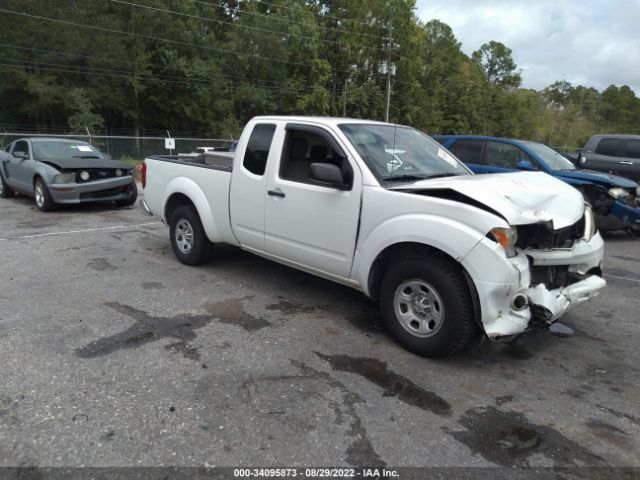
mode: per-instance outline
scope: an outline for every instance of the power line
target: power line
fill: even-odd
[[[5,62],[0,63],[0,65],[27,68],[35,68],[42,70],[63,73],[94,75],[125,79],[130,80],[135,79],[140,80],[162,82],[183,85],[208,87],[211,88],[226,88],[230,89],[238,87],[228,84],[205,82],[192,80],[181,77],[177,77],[147,74],[100,68],[72,66],[63,64],[29,61],[6,60]],[[302,91],[307,91],[308,89],[296,87],[284,87],[251,86],[251,88],[273,93],[279,93],[288,90],[298,94]]]
[[[296,20],[293,20],[272,14],[265,14],[253,12],[236,7],[232,9],[235,12],[240,12],[247,15],[255,16],[295,24],[300,23]],[[317,25],[322,29],[326,31],[333,31],[338,32],[341,34],[346,34],[383,40],[387,37],[351,31],[345,31],[339,28],[321,25]],[[232,10],[225,6],[201,0],[191,0],[193,3],[205,5],[224,10]],[[310,11],[314,16],[316,14]],[[369,25],[373,27],[378,25]]]
[[[159,67],[155,64],[144,64],[139,62],[135,62],[123,60],[117,60],[104,58],[93,56],[55,50],[49,50],[5,44],[0,43],[0,48],[8,48],[57,55],[68,56],[119,64],[128,64],[143,67]],[[290,85],[284,82],[268,80],[259,80],[248,77],[235,75],[230,75],[218,73],[220,77],[252,81],[250,82],[264,83],[268,83],[276,85]],[[312,88],[323,85],[311,84],[301,84],[297,89],[304,89]],[[132,76],[136,74],[135,72],[131,72]],[[183,77],[174,77],[177,78],[185,78]]]
[[[329,43],[340,46],[351,48],[350,45],[334,40],[325,39],[325,40],[319,38],[269,29],[230,22],[186,13],[137,3],[130,2],[123,0],[110,0],[111,2],[149,10],[159,12],[216,23],[227,25],[234,27],[241,28],[249,30],[275,34],[289,38],[290,37],[321,42]]]
[[[384,27],[366,22],[361,20],[355,19],[344,18],[332,16],[320,13],[315,13],[313,14],[321,18],[335,20],[341,22],[347,22],[356,23],[367,26],[371,27],[384,28]],[[285,6],[262,0],[253,0],[259,3],[279,8],[295,11],[297,10],[296,8]]]
[[[55,23],[100,31],[108,33],[112,33],[134,37],[143,38],[148,40],[159,41],[184,46],[193,47],[201,49],[242,56],[242,55],[254,58],[287,64],[309,67],[315,67],[315,65],[307,63],[290,61],[272,57],[266,57],[258,54],[246,53],[233,50],[222,49],[209,46],[196,44],[187,42],[148,35],[107,28],[98,26],[94,26],[53,18],[31,14],[24,12],[17,12],[0,8],[0,13],[6,13]],[[347,72],[343,69],[333,69],[332,72]]]

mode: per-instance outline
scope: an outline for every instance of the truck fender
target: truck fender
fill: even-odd
[[[163,198],[166,199],[163,208],[162,215],[168,225],[170,219],[166,217],[166,212],[167,206],[172,196],[176,194],[181,194],[187,197],[195,207],[206,234],[210,241],[214,242],[220,238],[220,232],[216,224],[213,214],[206,197],[196,182],[185,177],[178,177],[171,180],[166,186]]]
[[[371,295],[369,287],[369,277],[375,261],[381,253],[393,245],[407,243],[424,245],[441,251],[459,263],[463,263],[464,257],[485,237],[482,233],[470,227],[452,219],[428,214],[409,214],[390,219],[382,223],[373,229],[362,242],[360,247],[356,251],[352,273],[352,278],[360,284],[366,295]],[[497,228],[501,222],[505,228],[508,224],[503,221],[497,221]]]

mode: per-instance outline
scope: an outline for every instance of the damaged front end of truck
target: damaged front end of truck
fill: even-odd
[[[558,319],[597,295],[607,285],[602,276],[604,243],[596,227],[593,211],[576,190],[560,181],[541,173],[516,173],[469,178],[461,177],[434,182],[417,184],[403,190],[417,194],[465,204],[476,209],[477,214],[466,219],[478,228],[482,221],[495,225],[466,255],[459,259],[476,291],[479,308],[479,323],[489,339],[506,341],[524,333],[548,327]]]

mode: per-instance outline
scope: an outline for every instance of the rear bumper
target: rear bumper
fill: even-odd
[[[53,201],[59,204],[71,204],[125,200],[129,198],[130,194],[130,187],[133,181],[131,176],[120,177],[120,178],[100,180],[81,184],[49,184],[48,188]]]

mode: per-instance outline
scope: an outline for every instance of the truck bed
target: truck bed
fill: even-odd
[[[204,153],[193,157],[185,155],[153,155],[147,158],[151,159],[181,164],[214,169],[228,172],[232,172],[233,166],[234,152],[215,152],[213,153]]]

